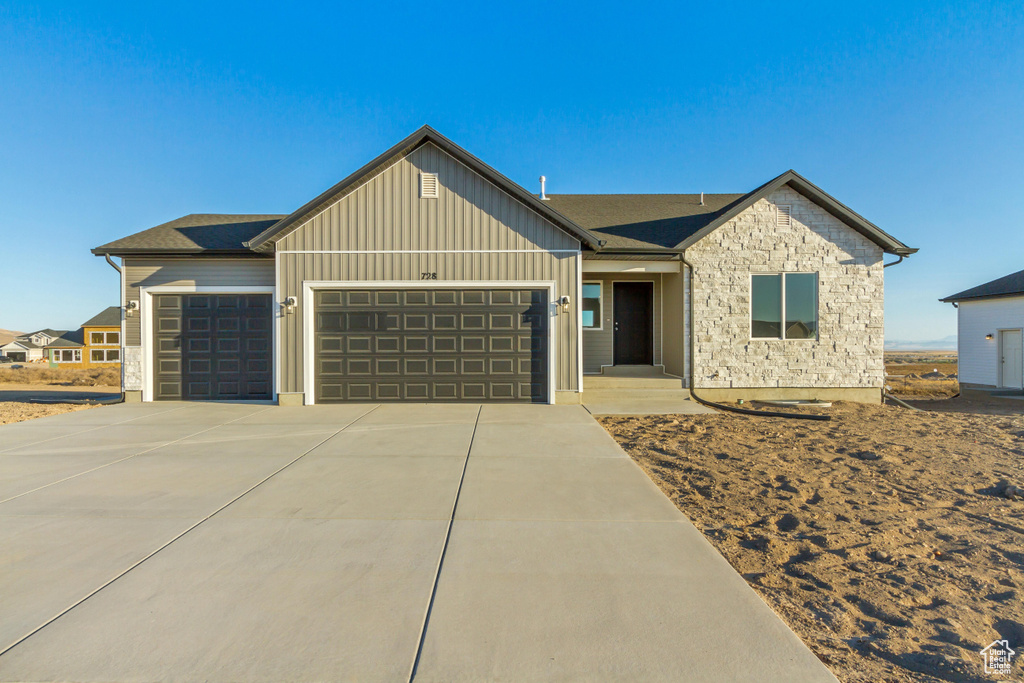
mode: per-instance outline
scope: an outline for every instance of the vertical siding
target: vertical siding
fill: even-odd
[[[164,286],[204,286],[209,287],[274,286],[274,261],[269,258],[225,259],[188,258],[176,260],[124,259],[125,300],[140,300],[141,287]],[[141,314],[125,317],[125,333],[124,346],[141,346]]]
[[[684,275],[679,272],[662,274],[662,294],[664,304],[662,308],[663,321],[662,354],[666,373],[681,377],[685,377],[684,334],[685,325],[684,318],[686,309],[684,303]]]
[[[601,373],[604,366],[613,364],[614,306],[613,281],[651,281],[654,286],[654,365],[663,364],[663,304],[662,283],[663,273],[584,273],[583,282],[602,282],[602,330],[591,329],[583,330],[583,352],[584,372],[590,374]]]
[[[961,383],[997,386],[999,382],[999,330],[1024,328],[1024,297],[1009,297],[994,300],[959,303],[958,315],[959,379]],[[993,334],[993,340],[984,339],[986,334]]]
[[[558,314],[555,320],[555,386],[557,391],[578,390],[578,363],[576,282],[580,259],[579,254],[538,252],[534,253],[482,253],[460,254],[449,253],[397,254],[279,254],[279,298],[295,296],[301,305],[283,317],[281,336],[281,392],[304,392],[303,376],[304,350],[303,337],[305,312],[303,306],[303,281],[364,281],[371,285],[377,281],[419,281],[421,272],[437,272],[436,287],[443,288],[446,281],[555,281],[554,299],[566,294],[573,300],[572,310]]]
[[[366,183],[305,222],[277,242],[277,251],[526,250],[579,249],[579,242],[454,158],[432,144],[426,144],[395,163]],[[439,198],[422,200],[419,195],[419,175],[421,171],[439,174]]]

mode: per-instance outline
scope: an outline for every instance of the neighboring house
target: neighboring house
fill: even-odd
[[[35,332],[18,336],[12,341],[0,347],[0,354],[19,362],[31,362],[44,360],[45,354],[45,347],[68,332],[46,328]]]
[[[68,332],[46,345],[44,353],[52,366],[67,367],[89,367],[103,365],[119,366],[121,359],[121,307],[113,306],[106,309],[83,324],[79,330]]]
[[[883,384],[883,253],[903,257],[914,252],[791,170],[744,195],[557,195],[536,197],[426,126],[290,215],[189,215],[93,249],[94,254],[120,257],[125,310],[124,368],[126,399],[265,399],[291,405],[347,401],[518,401],[579,403],[588,375],[666,373],[711,399],[808,397],[879,402]]]
[[[941,299],[958,307],[958,376],[961,388],[966,390],[1015,389],[1024,388],[1024,346],[1021,341],[1024,330],[1024,271],[1020,271]]]

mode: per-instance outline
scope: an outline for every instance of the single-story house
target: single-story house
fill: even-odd
[[[530,193],[431,128],[425,126],[289,215],[227,215],[191,214],[92,249],[97,256],[119,257],[124,310],[123,363],[126,399],[259,399],[294,405],[347,401],[514,401],[579,403],[588,377],[649,370],[712,400],[801,397],[879,402],[883,384],[883,254],[901,258],[915,252],[791,170],[744,194],[552,195]]]
[[[1019,271],[941,299],[941,301],[951,303],[957,308],[958,328],[958,373],[961,390],[1019,389],[1024,388],[1024,346],[1021,341],[1024,330],[1024,271]]]
[[[113,306],[105,309],[85,323],[77,330],[66,332],[46,345],[44,349],[45,357],[53,367],[90,367],[100,365],[119,365],[121,354],[121,306]]]
[[[29,362],[40,361],[44,359],[46,346],[68,332],[46,328],[35,332],[19,336],[6,344],[0,346],[0,354],[18,362]]]

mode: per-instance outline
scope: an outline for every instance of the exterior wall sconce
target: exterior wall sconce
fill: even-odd
[[[985,339],[988,340],[992,340],[993,338],[993,334],[991,333],[987,334],[986,333]]]
[[[285,308],[286,312],[290,313],[294,311],[297,305],[297,298],[293,296],[288,296],[283,303]]]
[[[569,296],[565,295],[559,298],[559,304],[562,312],[568,312],[570,308],[570,303],[571,301]]]
[[[131,317],[134,315],[134,311],[138,310],[139,306],[139,302],[136,300],[128,300],[125,305],[125,317]]]

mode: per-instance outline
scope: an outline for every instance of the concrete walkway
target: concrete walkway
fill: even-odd
[[[362,405],[292,408],[225,404],[121,404],[0,427],[0,680],[151,681],[165,680],[258,681],[324,680],[445,681],[515,680],[835,681],[830,674],[580,406]]]

